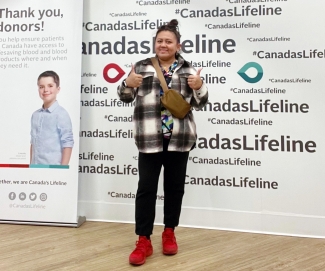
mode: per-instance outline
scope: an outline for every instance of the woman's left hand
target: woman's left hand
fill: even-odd
[[[202,68],[199,68],[196,74],[197,75],[190,75],[188,78],[188,84],[193,90],[197,90],[200,89],[203,83],[203,82],[200,76],[200,71],[201,73]]]

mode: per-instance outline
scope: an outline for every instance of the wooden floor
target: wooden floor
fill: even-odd
[[[129,253],[133,250],[136,239],[134,232],[134,225],[130,224],[95,222],[86,222],[79,228],[50,227],[44,226],[16,225],[0,224],[0,271],[23,270],[107,270],[196,270],[220,270],[224,271],[251,270],[295,270],[299,271],[306,270],[325,270],[325,240],[245,233],[177,227],[176,234],[179,246],[179,254],[172,256],[166,256],[161,253],[161,226],[155,226],[152,242],[154,249],[153,255],[149,257],[144,265],[137,267],[129,265],[128,260]]]

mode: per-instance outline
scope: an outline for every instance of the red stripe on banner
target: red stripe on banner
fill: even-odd
[[[29,168],[29,164],[0,164],[0,167],[19,168]]]
[[[29,168],[29,164],[10,164],[9,168],[10,167],[17,168]]]

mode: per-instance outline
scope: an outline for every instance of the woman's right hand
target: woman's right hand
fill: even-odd
[[[135,73],[134,65],[132,64],[131,64],[132,66],[131,71],[129,75],[125,80],[127,87],[133,88],[137,88],[142,84],[143,76]]]

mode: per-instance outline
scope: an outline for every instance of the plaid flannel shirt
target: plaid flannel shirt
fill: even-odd
[[[134,127],[134,134],[135,142],[138,148],[139,152],[148,153],[163,152],[163,142],[161,118],[160,83],[150,58],[144,60],[140,61],[135,64],[135,72],[143,76],[142,85],[138,88],[125,88],[122,83],[118,88],[117,92],[121,101],[128,103],[135,101],[134,116],[133,115]],[[192,90],[187,83],[188,76],[196,73],[195,69],[179,55],[178,60],[178,65],[173,74],[171,82],[171,88],[179,91],[187,102],[191,104],[192,108],[199,110],[204,107],[208,100],[208,91],[204,81],[202,87],[198,90]],[[178,119],[173,116],[174,126],[168,147],[168,151],[177,151],[181,152],[190,151],[197,140],[196,127],[192,110],[182,119]]]

